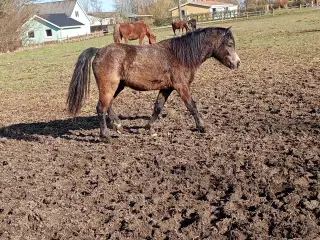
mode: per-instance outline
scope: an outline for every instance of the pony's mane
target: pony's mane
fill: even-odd
[[[213,37],[212,32],[216,32],[218,35],[226,32],[226,28],[215,27],[217,28],[209,27],[207,28],[201,28],[194,31],[190,32],[183,36],[170,39],[171,50],[175,56],[179,59],[181,63],[189,67],[198,67],[202,63],[205,53],[208,48],[209,41],[214,41]],[[226,38],[230,39],[230,37],[233,38],[231,33],[229,30],[230,34],[226,34]]]

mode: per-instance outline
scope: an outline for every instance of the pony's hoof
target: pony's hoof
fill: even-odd
[[[112,129],[118,133],[121,134],[123,133],[123,125],[122,127],[121,123],[120,123],[111,122],[107,123],[108,128]]]
[[[123,126],[120,124],[115,124],[114,128],[115,130],[118,134],[122,134],[123,132]]]
[[[146,129],[144,130],[151,130],[151,124],[149,123],[147,123],[144,128]]]
[[[206,131],[204,127],[203,126],[199,126],[201,127],[198,127],[198,131],[201,133],[205,133]]]
[[[100,140],[105,143],[111,143],[111,137],[109,136],[100,136]]]

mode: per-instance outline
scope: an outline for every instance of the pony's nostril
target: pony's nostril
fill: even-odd
[[[237,64],[237,68],[241,67],[240,66],[240,61],[238,61]]]

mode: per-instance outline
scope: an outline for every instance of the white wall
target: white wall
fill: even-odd
[[[238,6],[236,5],[231,4],[229,5],[216,5],[211,7],[211,13],[218,13],[214,15],[214,19],[219,19],[223,16],[218,14],[219,12],[230,11],[231,11],[231,16],[228,14],[224,15],[223,18],[227,18],[234,17],[237,15],[238,10]]]
[[[87,34],[86,29],[82,28],[81,29],[77,28],[69,28],[67,29],[61,29],[59,34],[60,36],[59,35],[59,40],[64,40],[68,38],[78,36],[85,35]]]
[[[114,24],[115,23],[115,19],[113,18],[103,18],[102,21],[102,25],[100,19],[96,17],[89,15],[88,16],[90,20],[91,26],[95,26],[106,25]]]
[[[71,15],[71,19],[72,18],[84,24],[85,25],[81,27],[81,31],[79,32],[84,33],[81,35],[89,34],[91,33],[90,26],[90,22],[87,15],[86,15],[84,11],[76,1],[76,3],[75,7]],[[78,16],[77,17],[76,12],[78,12]],[[72,32],[71,30],[70,32]]]

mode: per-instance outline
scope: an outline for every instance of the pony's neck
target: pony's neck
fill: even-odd
[[[191,68],[197,68],[205,61],[210,57],[211,57],[214,46],[212,42],[212,35],[214,34],[211,29],[202,29],[192,33],[190,33],[181,37],[170,39],[170,48],[173,54],[184,66]]]

